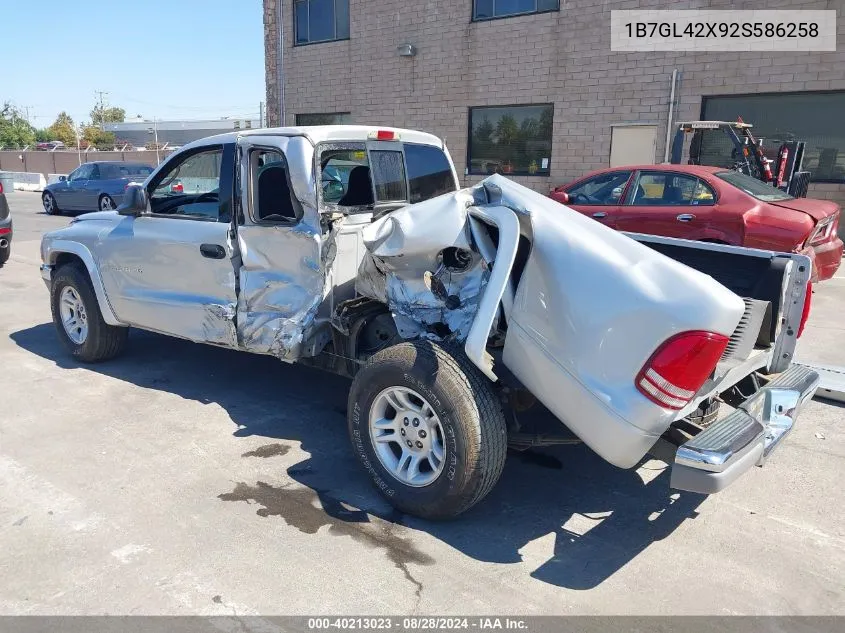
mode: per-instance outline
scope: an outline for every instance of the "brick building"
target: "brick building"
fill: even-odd
[[[663,161],[673,72],[677,71],[673,121],[732,118],[738,115],[755,124],[755,135],[772,138],[791,135],[808,142],[806,167],[815,173],[810,195],[845,201],[845,0],[747,0],[741,5],[723,0],[452,0],[264,0],[268,123],[286,125],[337,122],[391,125],[425,130],[445,138],[465,184],[476,182],[493,169],[542,192],[592,170],[632,158]],[[837,53],[663,52],[613,53],[610,46],[610,9],[689,9],[837,9]],[[511,153],[498,147],[509,134],[522,139]]]

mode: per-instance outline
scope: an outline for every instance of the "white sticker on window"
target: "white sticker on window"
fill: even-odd
[[[547,158],[542,158],[541,161],[541,169],[548,169],[549,163],[549,159]]]

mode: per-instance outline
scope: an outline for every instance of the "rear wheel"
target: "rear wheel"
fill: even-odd
[[[0,248],[0,266],[4,265],[8,260],[10,256],[11,242],[7,246]]]
[[[53,320],[60,340],[75,358],[83,362],[97,362],[110,359],[120,354],[126,345],[128,328],[107,325],[103,319],[93,288],[86,272],[78,264],[67,264],[57,270],[51,283],[51,308]]]
[[[61,212],[56,203],[55,197],[49,192],[45,192],[42,196],[42,202],[45,213],[49,215],[60,214]]]
[[[348,413],[349,430],[355,452],[382,494],[400,511],[430,519],[452,518],[467,510],[486,496],[499,478],[505,462],[507,441],[505,420],[500,403],[489,381],[460,353],[451,354],[438,345],[425,341],[394,345],[376,353],[356,375],[350,391]]]
[[[108,211],[116,209],[116,205],[114,201],[111,197],[107,195],[102,195],[99,200],[99,211]]]

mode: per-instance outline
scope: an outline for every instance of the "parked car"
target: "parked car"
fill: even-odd
[[[670,165],[638,165],[599,170],[553,190],[550,197],[617,230],[805,254],[814,261],[814,281],[830,279],[839,268],[843,253],[843,242],[836,233],[842,209],[832,201],[793,197],[780,190],[741,173],[717,167]]]
[[[766,458],[788,434],[803,403],[815,393],[819,374],[790,362],[808,310],[810,262],[807,256],[642,235],[632,238],[600,225],[499,174],[458,192],[458,176],[441,139],[421,132],[353,125],[242,131],[195,141],[169,157],[143,184],[130,185],[120,210],[92,213],[42,237],[42,272],[58,337],[73,357],[84,362],[106,361],[124,351],[129,326],[307,365],[353,377],[348,402],[348,428],[354,452],[379,491],[399,510],[427,518],[454,517],[483,499],[501,475],[508,443],[523,447],[541,445],[549,438],[521,432],[515,403],[541,402],[566,427],[612,465],[631,469],[649,452],[672,464],[671,487],[703,493],[719,491]],[[323,199],[324,172],[351,159],[357,157],[342,198],[334,202]],[[733,407],[720,421],[702,417],[722,401]]]
[[[61,141],[50,141],[46,142],[40,142],[36,144],[36,150],[44,151],[48,151],[61,150],[66,149],[65,144]]]
[[[153,172],[153,167],[147,164],[123,162],[86,162],[66,177],[61,175],[59,182],[48,184],[41,197],[46,214],[57,214],[67,211],[90,211],[99,210],[104,211],[116,209],[122,201],[125,189],[131,182],[142,182]]]
[[[13,225],[11,216],[2,181],[0,181],[0,267],[8,261],[10,254],[13,231]]]

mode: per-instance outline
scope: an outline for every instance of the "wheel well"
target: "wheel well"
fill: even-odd
[[[56,269],[69,264],[78,264],[87,276],[88,274],[87,268],[82,260],[78,255],[71,253],[63,252],[58,254],[53,265]]]

